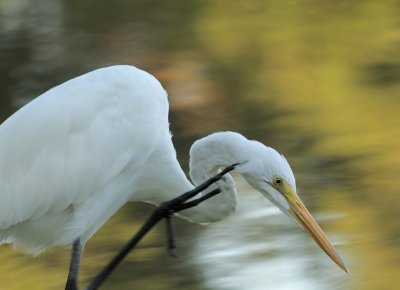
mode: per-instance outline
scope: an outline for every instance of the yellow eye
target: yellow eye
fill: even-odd
[[[279,186],[282,185],[283,181],[282,178],[278,177],[276,179],[275,177],[274,184]]]

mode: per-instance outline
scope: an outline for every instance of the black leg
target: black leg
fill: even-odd
[[[175,243],[174,226],[172,220],[172,216],[171,218],[172,213],[165,215],[166,226],[167,238],[167,249],[169,256],[174,257],[176,257],[175,249],[176,247]]]
[[[78,290],[77,283],[79,271],[80,259],[82,254],[83,246],[79,239],[78,239],[74,241],[72,249],[71,260],[69,271],[66,284],[65,290]]]
[[[188,202],[187,201],[195,196],[202,191],[206,189],[211,185],[219,180],[227,173],[233,170],[237,164],[229,166],[216,175],[195,188],[169,201],[162,203],[152,214],[136,234],[99,273],[90,283],[85,290],[94,290],[100,287],[111,273],[131,250],[135,247],[148,231],[152,229],[161,219],[166,218],[167,222],[168,245],[169,249],[173,249],[175,247],[171,219],[170,221],[171,214],[197,205],[220,192],[219,189],[214,190],[202,197]],[[75,290],[76,288],[70,288]]]
[[[170,208],[176,205],[178,205],[182,204],[190,199],[194,197],[201,192],[206,189],[211,185],[218,181],[226,174],[236,168],[234,167],[240,164],[238,162],[227,167],[216,175],[207,180],[192,190],[185,193],[175,198],[160,205],[160,207],[166,207]]]
[[[220,193],[222,191],[218,188],[214,190],[201,197],[190,201],[191,202],[186,202],[176,207],[173,211],[173,212],[177,212],[190,208],[194,207],[206,200]]]
[[[162,208],[157,208],[146,222],[136,234],[120,251],[101,271],[97,276],[93,279],[85,290],[94,290],[99,288],[103,284],[106,279],[122,260],[143,237],[148,231],[164,217],[164,212]]]

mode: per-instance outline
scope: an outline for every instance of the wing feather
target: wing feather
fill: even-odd
[[[156,79],[141,70],[127,66],[115,66],[110,68],[100,69],[69,81],[50,90],[20,109],[0,126],[0,229],[5,229],[15,224],[42,217],[49,212],[62,211],[72,205],[83,203],[119,174],[129,162],[143,155],[150,154],[155,139],[160,130],[168,130],[168,106],[166,93]]]

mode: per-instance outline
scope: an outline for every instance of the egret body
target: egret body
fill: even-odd
[[[53,88],[24,106],[5,121],[0,128],[0,198],[0,242],[10,244],[29,253],[38,254],[50,247],[75,243],[74,249],[79,257],[86,241],[121,207],[128,201],[144,201],[157,205],[193,188],[216,173],[224,167],[237,162],[236,170],[254,187],[285,213],[296,220],[328,255],[344,270],[344,265],[324,234],[297,195],[294,175],[286,159],[276,151],[256,141],[252,141],[237,133],[229,132],[215,133],[195,142],[190,151],[190,174],[194,186],[186,177],[177,160],[169,129],[167,94],[158,81],[148,73],[131,66],[114,66],[96,70],[73,79]],[[179,215],[187,220],[198,223],[209,223],[223,219],[234,211],[237,203],[236,190],[232,177],[228,174],[214,186],[221,188],[221,193],[193,208],[182,211]]]

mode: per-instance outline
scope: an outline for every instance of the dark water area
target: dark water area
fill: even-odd
[[[168,91],[170,103],[170,121],[178,156],[183,168],[188,170],[188,151],[194,140],[216,131],[237,131],[249,138],[258,140],[282,152],[292,165],[301,197],[346,262],[350,273],[345,275],[297,226],[236,175],[240,206],[234,215],[220,223],[200,226],[177,220],[178,258],[173,260],[166,254],[164,225],[157,226],[113,274],[103,289],[140,289],[145,290],[174,289],[215,290],[308,289],[347,290],[400,289],[400,182],[398,177],[400,165],[400,5],[399,1],[209,1],[58,1],[0,0],[0,121],[4,120],[19,108],[48,89],[73,77],[100,67],[116,64],[134,65],[155,75]],[[68,248],[51,249],[37,259],[3,245],[0,249],[0,289],[63,289],[67,273],[70,252]],[[86,244],[81,273],[81,285],[88,281],[137,229],[153,209],[149,204],[127,204]]]

